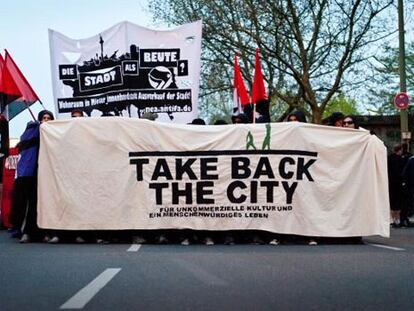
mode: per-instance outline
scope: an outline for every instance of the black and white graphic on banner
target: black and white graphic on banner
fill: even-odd
[[[63,84],[71,87],[73,91],[73,96],[68,98],[58,98],[58,109],[59,113],[69,112],[76,108],[81,109],[90,114],[93,109],[97,109],[103,112],[114,112],[116,116],[121,111],[127,109],[132,105],[136,106],[140,114],[144,112],[161,113],[192,112],[192,90],[188,88],[178,88],[177,83],[177,78],[185,77],[189,75],[188,60],[180,58],[180,48],[150,49],[141,49],[135,45],[130,45],[130,51],[118,56],[118,49],[110,55],[104,54],[103,44],[104,40],[100,37],[100,54],[96,53],[94,57],[79,64],[59,64],[59,78]]]

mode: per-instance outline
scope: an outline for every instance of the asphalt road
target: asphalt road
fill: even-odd
[[[106,245],[90,244],[19,244],[15,239],[10,239],[6,231],[0,231],[0,311],[48,310],[71,309],[94,310],[404,310],[414,310],[414,228],[404,229],[393,229],[391,238],[364,238],[365,245],[281,245],[277,246],[263,245],[206,246],[202,245],[146,245],[110,244]]]

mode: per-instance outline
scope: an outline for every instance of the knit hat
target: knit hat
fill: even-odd
[[[42,119],[44,115],[48,114],[50,116],[51,120],[54,120],[54,116],[52,112],[48,110],[43,110],[39,112],[38,115],[38,121],[40,122]]]

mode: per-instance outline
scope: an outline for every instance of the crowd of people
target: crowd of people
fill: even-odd
[[[41,241],[49,243],[69,242],[84,243],[100,243],[123,242],[140,244],[147,243],[179,243],[183,245],[198,243],[209,245],[219,243],[229,245],[240,243],[277,245],[281,243],[298,243],[312,245],[316,245],[320,243],[334,243],[357,244],[362,242],[361,237],[341,238],[330,238],[308,237],[293,235],[285,235],[256,230],[211,231],[203,230],[177,229],[165,230],[132,230],[110,231],[64,231],[40,229],[37,225],[37,174],[39,143],[39,130],[41,124],[54,119],[53,113],[44,109],[38,115],[38,120],[29,122],[18,143],[19,153],[19,159],[17,165],[10,216],[10,222],[13,226],[10,230],[11,237],[18,238],[22,244],[34,241]],[[414,186],[414,158],[408,152],[406,146],[396,145],[388,159],[388,169],[392,225],[396,227],[406,227],[410,225],[408,217],[412,214]],[[359,127],[356,119],[350,115],[345,115],[340,112],[334,112],[327,120],[327,125],[331,126],[358,129]],[[307,122],[305,113],[296,109],[287,115],[285,122]],[[232,116],[232,124],[251,123],[252,114],[239,113]],[[265,123],[270,122],[268,116],[258,114],[256,123]],[[76,109],[71,112],[72,118],[85,116],[82,111]],[[189,124],[196,125],[206,125],[204,119],[196,118]],[[157,114],[149,113],[140,117],[154,121],[157,117]],[[213,124],[218,125],[228,124],[223,120],[218,120]]]

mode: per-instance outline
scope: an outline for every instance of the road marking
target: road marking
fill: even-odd
[[[60,307],[60,309],[81,309],[102,289],[122,268],[109,268],[104,271],[97,277],[87,285],[79,291]]]
[[[375,247],[377,247],[387,249],[398,251],[404,251],[406,250],[402,248],[394,247],[385,245],[377,244],[369,243],[367,244]]]
[[[140,249],[141,245],[142,244],[132,244],[127,251],[128,252],[136,252]]]
[[[199,265],[194,265],[193,263],[186,261],[178,259],[173,259],[179,266],[193,274],[196,278],[205,283],[209,285],[220,286],[226,286],[228,285],[226,281],[201,268]]]

